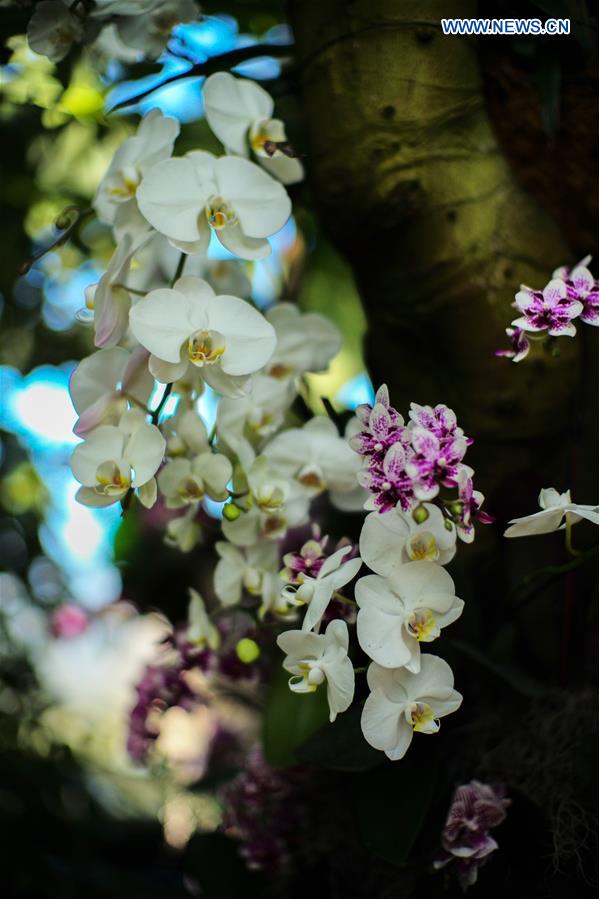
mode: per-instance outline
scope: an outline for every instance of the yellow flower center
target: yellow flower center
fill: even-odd
[[[264,148],[266,142],[280,143],[286,140],[286,136],[284,127],[280,121],[270,119],[254,122],[250,129],[248,137],[251,149],[259,156],[268,156],[272,154],[266,152]],[[280,151],[276,150],[277,154],[280,155]]]
[[[259,490],[255,495],[256,504],[261,511],[268,513],[278,510],[283,504],[285,497],[283,490],[279,487],[273,484],[266,483],[260,486]]]
[[[128,199],[132,197],[136,194],[140,179],[139,174],[134,166],[128,166],[119,171],[115,176],[113,184],[110,190],[110,194],[117,198]]]
[[[420,561],[436,561],[439,557],[439,549],[435,537],[429,532],[423,531],[410,537],[405,546],[407,554],[411,560]]]
[[[427,725],[434,720],[434,714],[432,709],[428,704],[418,702],[413,704],[410,715],[410,722],[415,732],[423,731],[427,729]]]
[[[293,373],[293,369],[290,367],[282,363],[274,363],[268,371],[269,376],[281,380],[287,377]]]
[[[207,220],[211,227],[217,230],[223,229],[224,227],[237,224],[238,220],[234,211],[228,203],[220,196],[214,196],[208,202],[205,208],[205,212]]]
[[[127,491],[131,484],[130,477],[122,473],[117,463],[113,461],[109,461],[101,464],[97,469],[95,491],[103,495],[112,496],[119,495]]]
[[[193,477],[188,477],[179,486],[178,492],[181,499],[188,503],[197,502],[203,498],[204,494],[203,486]]]
[[[416,609],[407,620],[406,625],[408,632],[420,642],[429,642],[435,638],[439,632],[433,615],[431,611],[427,609]]]
[[[317,660],[306,659],[300,661],[297,666],[301,673],[293,676],[289,681],[289,685],[292,691],[304,693],[309,692],[315,692],[320,684],[324,682],[325,678],[325,674],[318,665]]]
[[[254,414],[249,416],[248,423],[248,428],[250,432],[260,436],[264,436],[272,431],[274,420],[272,413],[266,410],[257,410]]]
[[[201,330],[196,332],[189,338],[188,345],[188,355],[191,362],[195,365],[199,367],[216,363],[224,353],[226,348],[226,342],[224,336],[220,332],[213,330]]]
[[[326,488],[326,484],[321,474],[317,469],[311,468],[305,468],[298,473],[297,480],[305,487],[315,493],[321,492]]]
[[[268,539],[275,539],[279,536],[285,533],[287,525],[286,520],[282,517],[274,515],[269,515],[262,524],[261,530],[264,537]]]

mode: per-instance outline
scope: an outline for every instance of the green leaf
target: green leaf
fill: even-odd
[[[321,687],[313,693],[303,694],[292,693],[288,685],[289,674],[281,667],[275,673],[267,695],[263,725],[263,749],[267,761],[273,768],[286,767],[297,764],[298,760],[295,754],[295,749],[328,720],[328,706],[325,686]]]
[[[380,765],[384,760],[384,755],[369,745],[364,738],[360,727],[361,708],[353,707],[339,716],[334,723],[321,728],[314,733],[298,747],[295,754],[300,761],[308,764],[338,771],[365,771]]]
[[[387,764],[355,778],[355,805],[360,835],[367,849],[377,856],[396,865],[401,865],[406,862],[422,827],[432,800],[437,778],[437,767],[436,750],[427,751],[419,746],[413,746],[404,759]],[[416,741],[420,743],[425,741],[416,735]]]
[[[139,512],[136,501],[129,506],[126,514],[122,518],[116,531],[114,539],[114,554],[115,562],[130,562],[134,556],[135,550],[139,542]]]

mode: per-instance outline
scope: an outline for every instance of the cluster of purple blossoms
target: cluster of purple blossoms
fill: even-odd
[[[473,519],[488,523],[493,519],[479,510],[484,497],[472,487],[472,469],[462,462],[471,441],[457,424],[455,413],[445,405],[439,404],[433,408],[412,403],[408,422],[390,405],[387,387],[383,385],[377,392],[374,405],[364,404],[355,411],[363,429],[349,440],[352,448],[364,458],[364,467],[359,476],[359,482],[373,494],[365,507],[380,512],[386,512],[396,507],[404,512],[413,511],[421,502],[429,502],[438,496],[441,488],[458,489],[459,493],[457,500],[443,502],[445,514],[454,521],[463,540],[470,542],[473,538]]]
[[[434,863],[437,870],[451,863],[460,884],[464,890],[476,883],[479,867],[488,861],[490,854],[498,848],[498,844],[490,835],[489,831],[504,821],[511,801],[505,797],[505,791],[502,787],[492,786],[474,780],[469,783],[458,787],[454,794],[442,835],[443,855]]]
[[[255,680],[260,676],[260,659],[250,663],[242,661],[236,650],[236,644],[241,637],[252,637],[253,632],[246,631],[242,634],[232,634],[228,620],[222,619],[218,625],[222,640],[221,648],[217,651],[204,647],[199,647],[187,638],[187,628],[178,628],[166,638],[163,644],[164,656],[160,662],[147,666],[141,680],[136,687],[137,700],[130,714],[127,744],[127,750],[132,759],[140,763],[146,762],[152,747],[160,733],[160,717],[170,708],[177,706],[189,711],[205,700],[191,688],[187,674],[192,671],[199,671],[208,676],[216,676],[229,681],[240,681]]]
[[[561,267],[554,271],[552,279],[541,292],[524,286],[516,295],[514,305],[522,315],[513,321],[511,327],[505,330],[510,342],[510,348],[496,351],[496,355],[511,358],[515,363],[525,358],[530,349],[530,340],[526,334],[545,334],[549,337],[569,336],[573,337],[576,333],[575,319],[579,319],[588,325],[599,326],[599,282],[595,280],[588,267],[592,257],[587,256],[573,268]]]
[[[178,706],[190,712],[202,699],[190,686],[185,674],[191,670],[206,671],[211,662],[209,650],[200,649],[189,642],[181,632],[175,632],[164,640],[165,657],[163,662],[147,666],[143,676],[136,688],[137,700],[130,714],[127,750],[132,759],[140,763],[146,762],[151,749],[160,733],[159,719],[167,709]]]
[[[226,834],[240,842],[240,853],[251,870],[273,871],[288,867],[305,840],[308,830],[308,818],[306,808],[301,800],[304,777],[301,773],[288,769],[281,773],[269,767],[258,748],[250,753],[245,769],[222,790],[224,813],[222,828]]]

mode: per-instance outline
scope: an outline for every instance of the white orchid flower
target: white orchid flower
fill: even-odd
[[[323,372],[331,360],[341,349],[341,335],[335,325],[325,317],[317,313],[302,313],[295,304],[285,302],[275,304],[265,315],[276,331],[277,339],[276,349],[267,367],[267,372],[271,377],[283,380],[295,379],[307,372]]]
[[[146,4],[144,9],[137,8],[131,16],[121,12],[116,21],[116,27],[120,38],[126,45],[142,52],[149,58],[156,58],[164,51],[173,29],[177,24],[195,21],[199,14],[199,9],[194,0],[154,0],[153,4]],[[132,5],[124,3],[125,7]]]
[[[85,20],[75,14],[63,3],[56,0],[44,0],[37,4],[27,26],[27,38],[30,49],[36,53],[45,56],[53,62],[58,62],[66,56],[73,42],[81,40],[85,34],[86,28]]]
[[[299,586],[288,586],[283,588],[282,595],[296,605],[309,604],[302,625],[302,631],[309,631],[318,626],[334,594],[353,579],[357,574],[363,562],[359,557],[343,561],[352,550],[352,546],[344,546],[326,559],[315,578],[304,576],[303,581]]]
[[[419,673],[415,674],[403,669],[387,669],[373,662],[368,668],[367,679],[371,692],[365,703],[361,720],[362,731],[367,742],[375,748],[384,751],[388,758],[395,761],[403,758],[412,741],[414,732],[429,734],[436,733],[439,729],[438,719],[457,710],[461,706],[462,696],[454,688],[454,678],[450,667],[444,660],[436,656],[427,654],[423,658]]]
[[[167,455],[172,458],[181,457],[192,457],[210,451],[207,431],[202,419],[195,409],[186,407],[182,402],[174,414],[167,419],[161,427],[167,443]]]
[[[246,299],[251,298],[252,288],[251,281],[246,271],[247,263],[238,259],[214,259],[195,254],[187,256],[185,262],[185,276],[197,276],[208,282],[216,293],[236,296]],[[145,275],[145,281],[142,286],[149,290],[162,285],[165,280],[171,281],[180,261],[181,253],[164,235],[154,231],[152,241],[141,258],[142,266],[135,273]]]
[[[167,545],[178,548],[181,552],[188,553],[202,540],[202,529],[200,524],[196,521],[197,506],[193,505],[188,507],[187,511],[181,516],[174,518],[167,522],[166,528],[165,541]]]
[[[296,485],[284,478],[270,466],[268,460],[263,456],[259,456],[252,464],[245,477],[247,484],[247,493],[240,501],[240,505],[247,510],[242,512],[236,520],[223,520],[222,527],[223,533],[230,542],[238,546],[251,546],[263,538],[273,540],[283,537],[289,528],[304,524],[307,520],[309,503],[307,497],[298,490]]]
[[[209,126],[228,152],[247,157],[252,150],[260,164],[285,185],[301,181],[304,175],[302,163],[296,158],[287,157],[279,148],[264,149],[270,144],[285,143],[287,139],[283,122],[272,118],[274,102],[270,94],[254,81],[242,78],[238,79],[226,72],[218,72],[208,77],[203,86],[203,94],[205,114]]]
[[[187,633],[188,639],[198,647],[208,647],[214,650],[218,649],[221,641],[220,633],[211,621],[205,607],[204,601],[198,592],[192,588],[189,589],[190,600],[188,610],[188,624]]]
[[[277,435],[265,448],[264,454],[274,468],[288,478],[294,480],[309,498],[315,496],[325,490],[329,490],[331,501],[336,507],[346,511],[362,509],[365,494],[358,484],[357,477],[362,467],[360,458],[350,447],[346,439],[340,436],[334,423],[327,416],[316,416],[308,421],[302,428],[291,428]]]
[[[111,224],[118,220],[119,227],[124,228],[128,219],[136,223],[139,215],[137,207],[137,191],[144,174],[157,163],[171,155],[174,142],[180,130],[179,122],[172,117],[164,116],[160,110],[152,109],[141,121],[135,135],[125,140],[117,150],[107,171],[98,188],[94,202],[94,207],[100,219]]]
[[[147,13],[157,6],[160,0],[95,0],[94,8],[90,11],[89,15],[93,17],[100,17],[118,15],[139,15]]]
[[[267,257],[271,251],[267,238],[281,229],[291,214],[291,203],[284,187],[248,160],[231,156],[217,158],[205,151],[193,151],[185,156],[158,162],[144,177],[137,195],[140,210],[149,223],[185,253],[202,253],[207,250],[212,229],[225,248],[241,258],[250,260]]]
[[[456,620],[461,614],[465,603],[455,595],[454,582],[445,569],[434,563],[416,561],[400,565],[388,579],[375,574],[363,577],[356,583],[355,594],[359,609],[357,620],[357,634],[360,645],[370,658],[385,668],[405,667],[412,672],[419,672],[421,663],[420,642],[432,642],[440,635],[441,629]]]
[[[283,666],[292,676],[289,680],[289,687],[293,692],[302,693],[314,692],[326,680],[329,709],[331,722],[349,707],[353,698],[355,685],[355,677],[352,663],[348,656],[349,637],[347,624],[339,619],[332,620],[323,634],[308,633],[303,630],[292,630],[282,633],[277,639],[277,644],[286,655]]]
[[[191,263],[197,259],[199,263],[203,263],[203,272],[198,275],[204,278],[218,295],[226,294],[248,299],[252,292],[252,286],[245,269],[245,263],[235,259],[202,259],[202,257],[192,257],[187,264],[186,271],[188,275],[193,273],[193,267]]]
[[[252,546],[241,549],[225,541],[219,541],[214,545],[220,558],[214,573],[214,590],[221,603],[226,606],[236,605],[240,602],[243,589],[255,596],[261,595],[264,587],[265,578],[267,574],[277,573],[279,553],[276,544],[270,541],[263,540]],[[278,592],[280,593],[280,580],[277,579]]]
[[[455,525],[445,518],[438,506],[425,502],[414,512],[403,512],[399,507],[384,513],[372,512],[366,516],[360,536],[360,554],[365,564],[377,574],[386,577],[391,577],[401,565],[411,561],[427,561],[436,562],[440,565],[445,565],[455,556],[457,535]]]
[[[159,289],[151,292],[130,311],[130,327],[136,339],[151,352],[150,371],[160,382],[173,382],[184,376],[190,363],[201,371],[202,378],[216,391],[233,397],[243,391],[249,375],[261,368],[271,356],[276,340],[273,328],[258,311],[245,301],[231,296],[216,296],[208,283],[196,277],[181,277],[171,289]]]
[[[154,476],[163,459],[166,443],[158,428],[148,423],[141,410],[132,409],[124,414],[117,426],[103,425],[92,431],[84,442],[76,447],[71,458],[71,468],[76,479],[82,484],[77,493],[77,499],[84,505],[102,507],[118,502],[131,489],[135,489],[142,504],[151,507],[156,499],[156,482]]]
[[[83,359],[76,368],[70,378],[69,389],[72,402],[79,417],[73,430],[79,437],[84,437],[101,424],[110,425],[116,424],[127,409],[129,400],[146,406],[154,387],[154,380],[147,368],[148,352],[139,346],[132,353],[121,347],[115,347],[108,349],[102,349]]]
[[[599,525],[599,506],[577,504],[572,502],[570,490],[561,494],[554,488],[545,488],[540,491],[539,499],[540,511],[527,516],[510,521],[510,527],[504,532],[504,536],[508,538],[551,533],[564,527],[564,517],[569,524],[578,523],[582,518]]]
[[[267,614],[271,614],[280,621],[288,622],[295,621],[298,615],[297,604],[285,594],[281,589],[281,580],[278,572],[272,572],[264,575],[261,593],[261,603],[258,609],[258,616],[259,620],[263,620]]]
[[[286,412],[293,398],[293,394],[284,383],[259,372],[252,376],[250,388],[247,394],[238,398],[223,398],[219,403],[217,413],[217,428],[218,438],[239,457],[241,464],[246,468],[250,467],[255,456],[255,449],[261,447],[267,438],[271,437],[281,426]]]
[[[228,496],[227,485],[232,476],[232,465],[227,457],[207,451],[190,460],[185,458],[176,458],[167,462],[158,475],[158,486],[165,499],[167,508],[179,508],[186,505],[197,504],[206,496],[218,502],[224,501]]]
[[[85,290],[86,309],[82,310],[81,314],[89,315],[88,310],[92,310],[95,335],[95,346],[100,347],[114,347],[125,335],[129,325],[129,313],[131,306],[131,295],[127,287],[127,279],[133,257],[151,237],[151,232],[145,230],[134,237],[126,235],[120,240],[105,272],[98,283],[88,286]]]

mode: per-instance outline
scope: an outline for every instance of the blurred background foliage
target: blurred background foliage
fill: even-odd
[[[163,763],[146,770],[134,767],[125,754],[126,724],[136,684],[166,628],[159,609],[176,622],[184,617],[187,585],[206,583],[213,564],[210,542],[185,556],[163,546],[159,522],[134,510],[122,521],[114,508],[97,512],[74,503],[76,486],[68,467],[75,416],[68,397],[68,379],[78,359],[93,351],[91,331],[77,320],[85,287],[97,280],[113,250],[108,229],[91,219],[24,273],[23,265],[57,237],[56,221],[67,207],[87,208],[117,145],[135,130],[139,114],[156,105],[185,124],[178,152],[200,146],[217,150],[203,119],[199,79],[189,79],[157,90],[138,104],[112,108],[191,64],[254,42],[289,42],[283,1],[232,0],[227,4],[203,2],[204,20],[178,29],[171,47],[154,63],[117,61],[101,48],[76,51],[56,65],[28,50],[24,34],[34,3],[0,4],[0,120],[3,128],[0,299],[1,328],[0,591],[0,847],[5,895],[26,898],[207,896],[222,899],[259,896],[454,896],[458,889],[416,878],[419,855],[439,837],[453,776],[480,762],[467,747],[474,724],[467,716],[440,749],[459,758],[434,795],[428,773],[437,768],[436,748],[424,751],[402,777],[375,765],[370,749],[355,738],[359,723],[349,715],[322,733],[323,710],[316,702],[294,717],[295,730],[280,724],[280,682],[273,681],[265,740],[272,764],[286,764],[294,757],[324,770],[312,784],[327,815],[315,822],[307,844],[327,846],[327,857],[313,856],[284,887],[261,874],[248,875],[235,844],[215,833],[222,813],[212,785],[204,780],[205,736],[214,721],[175,719],[162,748]],[[491,115],[506,152],[524,184],[562,220],[570,242],[582,255],[594,246],[599,223],[596,26],[584,2],[526,3],[526,14],[570,16],[576,21],[575,43],[497,39],[482,60]],[[324,395],[338,410],[352,408],[372,395],[360,348],[366,322],[348,266],[324,238],[307,184],[293,188],[295,218],[274,241],[273,258],[248,268],[255,301],[265,308],[278,296],[330,316],[343,333],[343,349],[327,374],[310,377],[308,402],[318,412]],[[524,772],[512,819],[501,832],[502,853],[484,883],[485,895],[581,897],[595,894],[588,862],[564,853],[561,870],[539,875],[538,859],[550,860],[555,850],[547,813],[548,782],[529,788],[524,750],[491,727],[483,764],[503,778],[512,758]],[[549,694],[506,660],[527,661],[514,620],[472,603],[460,635],[486,632],[505,667],[470,655],[476,674],[470,693],[505,712],[508,733],[525,721],[539,735],[538,721],[585,721],[596,700],[577,706],[552,682]],[[270,56],[238,67],[273,90],[295,145],[305,147],[292,70]],[[596,794],[597,732],[585,724],[573,744],[578,764],[574,795],[585,789],[589,805]],[[74,601],[94,615],[89,630],[75,642],[52,638],[52,611]],[[534,602],[524,623],[539,636],[535,650],[542,674],[555,667],[556,627],[536,617]],[[524,14],[519,4],[483,3],[482,15]],[[244,734],[256,732],[255,710],[238,708]],[[423,814],[407,821],[398,814],[413,798]],[[565,201],[582,182],[588,188],[578,207]],[[455,644],[447,655],[458,666],[468,651]],[[584,612],[597,617],[596,587]],[[574,800],[564,813],[585,821]],[[538,750],[550,755],[551,729]],[[583,850],[593,851],[592,835],[581,836]],[[344,754],[351,743],[361,745],[361,754]],[[549,779],[564,761],[557,754]],[[577,680],[586,675],[570,660]],[[549,588],[549,604],[562,602]],[[488,579],[502,566],[497,558]]]
[[[212,788],[201,780],[209,721],[175,721],[165,731],[162,763],[147,771],[133,766],[125,751],[127,722],[136,684],[166,628],[158,607],[175,622],[184,618],[188,584],[206,577],[214,564],[207,548],[187,556],[163,546],[160,526],[133,511],[123,521],[115,509],[98,512],[77,505],[68,459],[77,439],[71,434],[75,418],[68,395],[68,378],[78,360],[93,350],[92,331],[76,319],[86,286],[97,281],[113,250],[109,229],[91,218],[26,271],[28,262],[58,237],[64,209],[89,207],[100,179],[120,143],[135,131],[140,114],[155,106],[185,122],[179,152],[201,146],[219,153],[220,147],[204,123],[199,78],[156,90],[146,101],[111,112],[113,106],[191,64],[257,41],[289,42],[280,2],[235,2],[224,12],[221,4],[203,4],[204,19],[181,28],[156,63],[116,61],[100,47],[75,51],[57,65],[29,50],[24,33],[33,8],[29,2],[0,8],[0,120],[3,128],[0,296],[0,369],[2,450],[0,460],[0,789],[0,817],[6,837],[0,851],[9,897],[198,896],[202,859],[207,852],[211,869],[223,868],[213,895],[261,894],[259,876],[250,888],[235,845],[223,840],[182,853],[194,833],[213,832],[221,818]],[[248,268],[256,301],[265,308],[279,295],[331,316],[345,335],[344,348],[328,374],[314,377],[308,389],[315,407],[324,394],[340,406],[361,401],[369,391],[359,348],[364,319],[348,268],[323,240],[301,187],[295,199],[296,218],[276,240],[272,259]],[[279,84],[277,99],[295,134],[301,130],[291,88],[275,58],[261,58],[239,69],[267,84]],[[52,636],[51,613],[70,600],[95,616],[87,632],[71,643]]]

